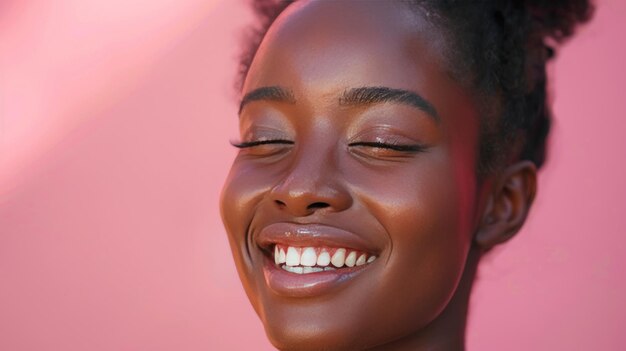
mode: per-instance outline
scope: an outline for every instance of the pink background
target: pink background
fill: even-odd
[[[220,0],[84,1],[5,0],[0,3],[0,295],[0,350],[272,350],[238,282],[218,212],[218,195],[234,152],[227,140],[236,135],[236,96],[233,90],[234,60],[242,26],[252,17],[239,2]],[[625,75],[626,49],[624,17],[626,1],[600,0],[595,20],[561,51],[554,72],[556,120],[549,163],[541,175],[538,201],[524,230],[511,242],[483,262],[472,302],[468,334],[468,350],[621,350],[626,348],[626,252],[626,200]]]

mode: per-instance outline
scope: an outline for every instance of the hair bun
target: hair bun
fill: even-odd
[[[593,4],[588,0],[526,0],[525,3],[530,15],[534,32],[538,31],[541,36],[550,38],[559,42],[567,38],[573,34],[577,25],[588,21],[592,16],[594,9]]]

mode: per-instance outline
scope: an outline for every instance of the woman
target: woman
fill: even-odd
[[[546,65],[555,44],[569,36],[577,23],[588,19],[591,9],[587,1],[391,1],[324,1],[256,2],[265,26],[243,63],[242,98],[239,115],[241,140],[233,144],[240,149],[222,193],[221,212],[243,285],[273,344],[281,350],[463,350],[468,301],[477,264],[488,250],[509,239],[522,227],[536,193],[537,169],[543,164],[550,112],[546,102]]]

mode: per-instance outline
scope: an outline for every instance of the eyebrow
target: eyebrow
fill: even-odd
[[[292,104],[295,104],[296,100],[292,91],[279,86],[269,86],[255,89],[245,95],[240,102],[239,112],[240,114],[245,105],[251,102],[256,101],[260,101],[264,100],[268,101],[285,102]]]
[[[419,109],[426,113],[437,122],[440,122],[440,118],[434,106],[428,101],[417,93],[407,90],[376,86],[377,87],[365,87],[355,88],[345,91],[340,98],[340,105],[367,105],[381,103],[395,103],[408,105]]]
[[[440,118],[436,110],[432,104],[420,95],[414,92],[406,90],[379,86],[373,87],[363,87],[355,88],[344,91],[339,99],[340,105],[347,106],[369,105],[388,102],[408,105],[417,108],[426,113],[438,123],[440,122]],[[255,89],[248,93],[242,98],[239,109],[239,114],[248,103],[255,101],[269,101],[284,102],[292,104],[296,103],[295,96],[291,90],[278,86],[268,86]]]

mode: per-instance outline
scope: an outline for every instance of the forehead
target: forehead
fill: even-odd
[[[320,0],[316,1],[299,1],[289,7],[278,17],[265,36],[253,61],[243,87],[244,95],[259,88],[277,86],[285,88],[292,92],[298,105],[313,116],[329,116],[336,112],[338,98],[347,90],[363,87],[385,87],[413,92],[428,102],[441,118],[440,128],[449,138],[474,146],[480,124],[479,106],[471,89],[461,83],[450,74],[446,37],[435,25],[430,23],[420,11],[400,1],[349,0],[333,1]]]
[[[448,79],[443,51],[445,41],[437,28],[429,23],[418,11],[412,10],[404,3],[395,1],[361,1],[343,0],[339,1],[298,1],[282,13],[269,30],[262,43],[252,64],[244,89],[249,90],[265,85],[283,83],[287,75],[291,86],[305,85],[310,88],[321,82],[328,82],[329,78],[351,85],[375,84],[405,88],[430,78],[437,72],[444,79]]]

